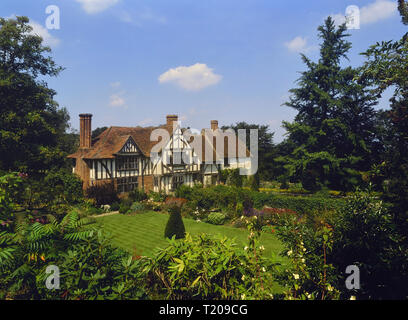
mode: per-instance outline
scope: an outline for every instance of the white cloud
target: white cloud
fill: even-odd
[[[44,45],[50,46],[51,47],[55,47],[60,43],[59,39],[51,35],[48,30],[44,26],[34,21],[32,21],[28,24],[34,29],[31,32],[31,34],[37,35],[42,37]]]
[[[123,97],[124,92],[120,92],[122,93],[116,93],[111,95],[110,97],[110,101],[109,105],[112,107],[126,107],[126,102],[124,98]]]
[[[378,21],[386,19],[390,17],[397,12],[397,1],[381,0],[377,0],[377,1],[366,6],[360,9],[360,22],[363,24],[374,23]]]
[[[160,74],[159,81],[161,83],[173,83],[185,90],[192,91],[198,91],[205,88],[209,86],[215,85],[221,81],[222,76],[214,73],[212,69],[205,64],[197,63],[191,66],[182,66],[175,68],[170,69],[161,75]]]
[[[121,84],[118,80],[117,82],[113,82],[109,85],[113,88],[117,88],[120,87]]]
[[[89,14],[95,14],[103,11],[115,5],[120,1],[118,0],[76,0],[77,2],[81,4],[84,11]]]
[[[306,38],[300,37],[302,36],[297,36],[292,40],[288,42],[285,43],[285,46],[292,52],[306,52],[310,50],[310,47],[307,46],[307,42]]]
[[[387,19],[393,16],[397,11],[397,6],[398,6],[396,1],[384,0],[376,0],[375,2],[371,3],[366,6],[360,8],[360,24],[366,24],[375,23],[379,21]],[[336,14],[331,14],[331,16],[334,20],[335,24],[338,26],[346,22],[346,18],[344,14],[338,13]]]

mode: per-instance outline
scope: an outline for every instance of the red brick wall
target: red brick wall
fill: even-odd
[[[144,191],[146,192],[153,191],[154,185],[153,175],[143,176],[145,177],[139,176],[138,178],[138,182],[140,190],[141,189],[144,187]]]

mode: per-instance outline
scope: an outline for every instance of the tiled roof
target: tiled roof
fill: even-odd
[[[89,149],[80,149],[75,153],[68,156],[68,158],[100,159],[107,159],[114,158],[116,153],[120,151],[128,139],[132,137],[140,150],[146,157],[150,157],[151,148],[159,142],[155,141],[150,141],[152,131],[156,129],[164,129],[170,131],[171,129],[164,125],[159,127],[111,127],[107,129],[92,141],[92,147]],[[216,144],[213,145],[214,153],[213,158],[214,160],[223,158],[222,153],[216,156]],[[202,159],[205,160],[205,155],[204,151],[205,145],[205,138],[202,134]],[[228,146],[225,142],[224,151],[224,157],[228,157]],[[249,157],[249,151],[246,149],[247,156]],[[227,141],[225,137],[224,141]],[[211,146],[211,141],[209,141],[209,142]]]

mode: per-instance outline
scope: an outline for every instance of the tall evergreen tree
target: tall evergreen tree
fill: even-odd
[[[298,113],[293,123],[284,122],[284,126],[288,132],[288,138],[287,145],[293,146],[286,166],[292,179],[299,179],[305,188],[314,191],[326,186],[334,189],[345,190],[351,189],[360,182],[361,177],[360,172],[370,170],[370,150],[375,137],[375,127],[376,113],[373,108],[376,103],[376,98],[369,94],[364,83],[358,83],[354,80],[357,74],[357,70],[350,67],[341,67],[342,60],[347,59],[347,53],[351,47],[351,43],[346,40],[347,34],[345,25],[336,27],[332,18],[328,17],[323,25],[318,28],[318,35],[322,42],[320,48],[320,59],[315,63],[302,54],[302,59],[308,69],[302,73],[298,81],[299,87],[290,90],[291,96],[289,100],[285,105],[297,109]]]

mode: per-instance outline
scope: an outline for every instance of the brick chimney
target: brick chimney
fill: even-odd
[[[178,116],[176,115],[167,115],[166,119],[167,121],[166,123],[168,127],[173,128],[173,123],[178,121]]]
[[[218,120],[211,120],[211,130],[213,130],[213,131],[218,129]]]
[[[91,125],[92,118],[92,114],[81,114],[79,115],[80,119],[80,148],[84,149],[89,148],[91,148],[92,126]]]

